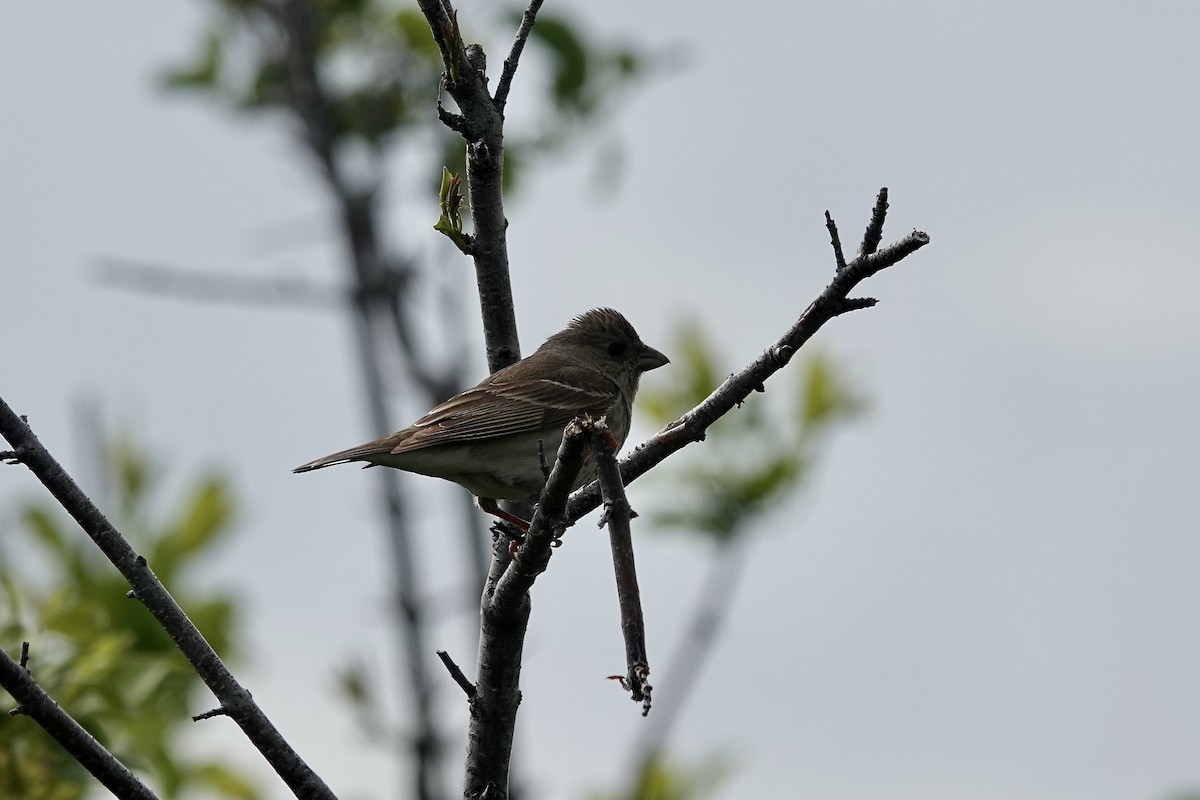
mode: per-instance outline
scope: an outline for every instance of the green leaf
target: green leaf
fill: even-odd
[[[661,425],[676,419],[706,398],[717,387],[719,370],[714,352],[696,321],[690,320],[681,325],[669,349],[672,359],[673,382],[667,388],[655,391],[645,390],[638,394],[638,416],[644,414],[657,424]]]
[[[405,8],[397,12],[395,16],[395,25],[405,44],[413,51],[427,58],[433,63],[440,63],[440,54],[426,18],[416,9]]]
[[[71,549],[59,527],[57,518],[47,507],[32,505],[28,505],[21,511],[21,521],[36,538],[54,554],[63,555]]]
[[[197,785],[206,786],[223,796],[235,800],[255,800],[261,796],[258,788],[250,779],[216,762],[208,762],[200,766],[191,773]]]
[[[258,67],[248,88],[241,93],[239,100],[241,107],[248,110],[286,104],[288,72],[285,62],[269,59],[265,59]]]
[[[847,417],[860,412],[865,406],[865,401],[853,391],[831,361],[819,355],[808,361],[803,389],[799,395],[798,418],[807,430],[811,425],[819,429],[840,417]]]
[[[397,87],[383,86],[353,90],[342,97],[335,105],[334,112],[339,133],[357,136],[372,144],[378,144],[399,126],[407,110],[403,94]]]
[[[220,36],[214,31],[207,35],[201,52],[190,65],[168,70],[161,77],[161,83],[165,88],[177,90],[186,89],[201,89],[210,90],[216,87],[221,63],[222,51],[222,42]]]
[[[445,235],[465,254],[471,254],[470,238],[463,232],[461,210],[464,198],[461,187],[461,176],[452,173],[443,166],[442,178],[439,194],[440,217],[433,228]]]
[[[117,478],[117,489],[119,506],[123,514],[132,514],[138,507],[146,492],[151,488],[155,471],[154,467],[148,458],[124,439],[116,439],[109,445],[108,461],[115,470]]]
[[[336,673],[335,677],[337,690],[347,702],[356,716],[360,732],[372,741],[380,741],[387,736],[386,725],[380,713],[381,706],[380,699],[371,682],[367,668],[361,661],[356,660],[347,664]]]
[[[546,46],[553,58],[553,72],[552,87],[553,97],[559,105],[584,109],[590,104],[584,91],[589,76],[589,53],[576,29],[562,17],[542,12],[532,30],[531,39],[538,41]]]
[[[208,550],[220,535],[228,531],[233,512],[233,504],[224,481],[210,475],[196,486],[186,501],[177,518],[167,529],[166,535],[159,539],[151,549],[149,559],[162,580],[169,580],[176,572],[181,560]]]
[[[725,755],[710,758],[696,766],[687,766],[672,764],[661,758],[654,759],[642,765],[637,776],[637,783],[632,793],[592,795],[592,800],[700,800],[717,796],[719,790],[732,772],[731,762]]]

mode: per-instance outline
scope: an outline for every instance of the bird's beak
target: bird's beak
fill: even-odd
[[[638,369],[643,372],[658,368],[670,363],[668,358],[663,354],[657,350],[645,345],[637,363]]]

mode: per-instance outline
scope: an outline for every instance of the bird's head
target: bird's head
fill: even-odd
[[[629,376],[635,381],[641,373],[669,364],[669,359],[659,351],[643,343],[634,328],[622,314],[610,308],[596,308],[578,316],[563,330],[553,336],[550,340],[571,348],[577,348],[604,373],[615,380],[620,376]]]

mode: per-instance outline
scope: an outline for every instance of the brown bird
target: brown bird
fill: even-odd
[[[299,473],[348,462],[368,462],[366,466],[387,466],[456,482],[477,497],[481,509],[521,526],[526,523],[498,508],[497,500],[529,500],[538,495],[545,483],[538,443],[550,458],[557,452],[566,424],[577,415],[604,416],[619,448],[630,431],[632,405],[642,373],[670,363],[666,355],[644,344],[630,323],[618,311],[599,307],[576,317],[565,329],[551,336],[531,355],[491,375],[474,387],[440,404],[410,426],[386,437],[317,459],[292,470]],[[591,480],[595,466],[579,475],[575,489]]]

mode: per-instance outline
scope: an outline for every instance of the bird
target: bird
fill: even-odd
[[[565,328],[549,337],[533,354],[492,374],[475,386],[443,402],[409,426],[385,437],[322,457],[295,468],[292,472],[303,473],[343,463],[365,462],[365,467],[384,466],[452,481],[473,494],[482,510],[526,530],[529,523],[499,508],[498,500],[529,501],[538,496],[546,481],[542,453],[556,453],[568,422],[577,416],[604,417],[618,449],[629,434],[633,402],[642,374],[670,363],[663,353],[645,344],[625,317],[611,308],[595,308],[575,317]],[[596,467],[581,471],[573,489],[590,482]]]

